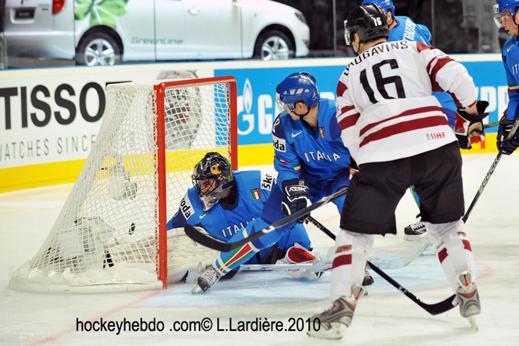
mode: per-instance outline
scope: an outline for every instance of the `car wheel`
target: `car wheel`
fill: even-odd
[[[268,31],[260,35],[256,43],[254,53],[254,57],[258,58],[262,60],[285,60],[294,57],[295,53],[294,48],[292,42],[288,36],[284,33],[277,30]]]
[[[121,60],[121,55],[122,49],[116,41],[111,36],[106,33],[100,32],[92,33],[82,39],[78,47],[76,57],[76,61],[78,64],[90,66],[100,66],[113,65],[119,63]]]

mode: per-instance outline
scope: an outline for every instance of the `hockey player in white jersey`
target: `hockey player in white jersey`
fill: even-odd
[[[464,213],[464,204],[461,171],[462,161],[456,137],[438,100],[431,95],[435,84],[453,94],[462,115],[472,123],[480,123],[485,115],[479,113],[474,82],[464,67],[439,50],[416,42],[401,41],[387,42],[388,30],[384,13],[376,4],[357,7],[349,13],[345,23],[345,39],[358,55],[346,68],[339,81],[337,91],[337,118],[342,131],[342,139],[359,166],[359,172],[352,179],[341,217],[341,230],[337,237],[331,277],[330,309],[313,317],[321,320],[320,331],[309,331],[308,335],[324,338],[341,338],[344,329],[351,324],[356,306],[363,294],[362,280],[364,268],[375,234],[396,234],[395,210],[406,189],[414,185],[421,201],[420,209],[423,220],[438,243],[438,258],[452,288],[456,293],[461,315],[473,322],[474,316],[480,313],[480,302],[475,280],[475,263],[470,243],[466,237],[464,224],[461,219]]]
[[[417,24],[410,18],[406,16],[399,16],[395,15],[395,6],[393,0],[363,0],[362,5],[374,4],[379,6],[385,12],[389,31],[387,40],[390,42],[403,40],[408,41],[417,41],[426,45],[432,45],[432,36],[429,29],[424,24]],[[466,121],[457,114],[457,106],[452,96],[447,92],[441,91],[439,87],[435,86],[436,88],[433,87],[433,94],[440,102],[449,121],[450,126],[456,129],[456,133],[461,132],[458,138],[461,149],[471,149],[471,144],[480,142],[484,136],[484,132],[483,128],[475,128],[471,129],[473,133],[469,139],[464,133],[469,130],[465,128]],[[424,236],[426,231],[425,225],[420,221],[404,227],[405,240],[416,240]],[[415,200],[418,206],[420,202],[413,188],[411,188]],[[432,249],[426,252],[431,253]]]

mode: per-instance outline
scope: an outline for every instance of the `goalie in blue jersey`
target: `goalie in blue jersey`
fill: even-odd
[[[234,242],[268,226],[284,216],[281,209],[282,193],[273,176],[257,170],[232,172],[229,161],[219,153],[209,152],[195,166],[192,178],[194,186],[188,190],[181,202],[178,210],[168,223],[168,230],[189,225],[202,227],[212,236],[223,241]],[[321,259],[311,251],[311,244],[303,224],[295,222],[236,249],[222,253],[209,265],[203,268],[196,281],[193,293],[205,292],[224,277],[229,278],[233,276],[242,264],[273,264],[279,260],[283,263],[315,263]],[[295,277],[318,278],[321,274],[308,270],[292,270],[287,273]]]

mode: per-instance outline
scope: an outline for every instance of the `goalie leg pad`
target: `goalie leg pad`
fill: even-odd
[[[287,251],[283,260],[280,260],[281,263],[297,264],[306,263],[316,263],[322,260],[319,256],[315,254],[298,243],[295,243],[294,246],[290,247]],[[305,279],[314,280],[320,278],[323,272],[315,272],[311,270],[294,269],[292,270],[290,269],[286,272],[292,277],[298,279],[302,278]]]
[[[332,266],[331,287],[330,301],[333,302],[343,296],[349,296],[352,294],[351,289],[352,285],[361,286],[364,278],[368,254],[369,249],[373,246],[373,236],[369,234],[362,234],[348,231],[343,229],[338,234],[336,240],[335,255]]]

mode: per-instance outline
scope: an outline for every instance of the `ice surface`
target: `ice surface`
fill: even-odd
[[[22,293],[7,288],[10,273],[36,253],[46,237],[72,185],[58,186],[0,194],[0,345],[115,345],[231,345],[314,345],[331,343],[308,338],[303,332],[237,332],[215,330],[218,318],[221,328],[227,328],[231,317],[235,327],[239,321],[280,320],[288,327],[288,318],[305,318],[326,308],[330,274],[326,274],[318,281],[296,281],[279,272],[241,273],[232,280],[220,283],[205,295],[192,296],[189,285],[175,285],[164,291],[78,295]],[[375,274],[375,283],[358,306],[352,326],[347,331],[341,345],[519,345],[519,184],[517,180],[519,169],[518,155],[509,157],[503,157],[467,223],[468,235],[475,253],[480,276],[478,282],[482,304],[482,313],[479,319],[480,331],[474,332],[455,309],[440,316],[431,316]],[[385,270],[391,276],[425,302],[434,303],[452,295],[435,256],[422,256],[404,268]],[[162,332],[121,332],[76,332],[76,321],[99,321],[101,317],[105,321],[162,321],[167,329]],[[468,206],[495,156],[491,154],[464,155],[465,200]],[[208,332],[170,332],[169,328],[175,322],[201,321],[205,317],[212,319],[213,329]],[[374,250],[381,254],[394,254],[405,247],[403,236],[376,238]],[[399,229],[415,221],[417,209],[407,194],[397,210]],[[333,230],[337,230],[338,217],[334,206],[326,206],[313,215]],[[309,231],[314,245],[324,250],[333,242],[312,226]]]

